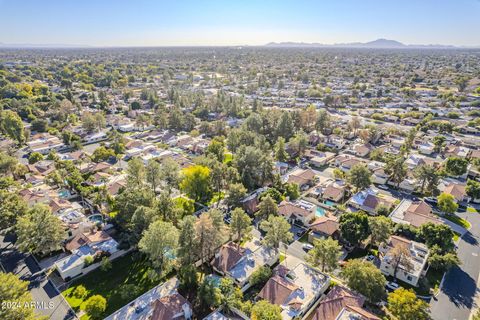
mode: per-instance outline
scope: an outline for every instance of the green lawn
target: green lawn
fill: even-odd
[[[471,207],[467,207],[467,212],[472,213],[478,213],[478,212],[475,208]]]
[[[362,258],[368,255],[368,251],[369,250],[356,247],[349,253],[348,253],[345,260],[348,261],[354,259]]]
[[[133,294],[138,296],[152,288],[159,283],[148,278],[148,271],[153,269],[149,266],[145,258],[134,259],[135,254],[128,254],[125,256],[117,259],[112,262],[112,269],[105,272],[98,269],[75,281],[62,294],[73,309],[78,312],[80,309],[84,310],[85,302],[90,296],[99,294],[107,299],[107,308],[104,315],[109,315],[135,298],[135,296],[127,297],[122,297],[120,293],[123,285],[127,284],[136,286]],[[87,290],[87,294],[84,298],[80,299],[73,297],[72,293],[78,285],[83,285]],[[88,319],[88,317],[82,317],[82,319]]]
[[[459,240],[460,236],[460,234],[456,232],[454,232],[453,239],[454,243],[455,242],[458,240]]]
[[[431,269],[429,269],[425,277],[420,280],[417,288],[409,284],[397,279],[396,282],[402,287],[407,289],[411,289],[418,295],[427,296],[432,293],[430,289],[434,292],[438,291],[439,287],[441,281],[443,276],[443,272]],[[394,278],[390,276],[386,279],[391,282]]]
[[[466,220],[454,214],[446,214],[445,217],[447,219],[465,228],[465,229],[469,229],[471,226],[471,224]]]

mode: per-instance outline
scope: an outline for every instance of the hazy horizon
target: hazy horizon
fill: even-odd
[[[480,40],[473,31],[480,29],[480,0],[438,1],[429,0],[419,1],[387,2],[378,0],[321,2],[308,0],[292,1],[253,1],[229,2],[216,0],[198,1],[187,0],[179,2],[163,1],[116,1],[112,0],[98,1],[89,0],[80,2],[56,0],[38,1],[29,0],[23,1],[0,0],[0,9],[3,13],[0,28],[5,31],[0,36],[0,42],[9,45],[17,44],[107,47],[203,46],[257,46],[272,42],[297,42],[331,44],[359,42],[367,42],[381,38],[389,39],[412,45],[429,45],[480,46]]]

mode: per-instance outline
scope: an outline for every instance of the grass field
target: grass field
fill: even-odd
[[[135,298],[158,284],[157,282],[151,280],[148,276],[149,271],[152,270],[149,266],[145,258],[135,260],[133,254],[128,254],[125,256],[117,259],[112,262],[112,268],[106,272],[98,269],[75,281],[62,294],[70,305],[76,311],[83,310],[85,306],[85,302],[90,296],[97,295],[103,296],[107,301],[107,308],[105,312],[105,316],[109,315]],[[87,291],[87,295],[79,300],[71,294],[79,285],[83,285]],[[128,297],[122,296],[121,291],[125,289],[127,284],[132,294]],[[82,319],[89,319],[83,315]]]
[[[471,226],[470,222],[454,214],[446,214],[445,217],[447,219],[465,228],[465,229],[469,229]]]

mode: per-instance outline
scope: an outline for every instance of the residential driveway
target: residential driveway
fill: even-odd
[[[440,292],[436,298],[431,300],[431,312],[433,319],[438,320],[468,320],[472,309],[476,308],[475,301],[475,297],[478,292],[477,284],[480,270],[480,260],[479,256],[480,252],[479,238],[480,234],[480,214],[476,213],[456,213],[461,217],[467,219],[472,225],[471,229],[464,234],[459,241],[457,253],[462,265],[458,267],[452,268],[446,275]]]
[[[52,320],[75,319],[75,313],[66,302],[51,282],[47,278],[38,265],[33,256],[19,253],[12,242],[14,239],[0,235],[0,260],[6,272],[11,272],[17,275],[22,279],[30,282],[29,287],[33,300],[36,304],[35,310],[39,315],[46,316]]]
[[[302,243],[299,241],[293,241],[287,248],[287,255],[289,255],[301,260],[305,260],[307,253],[303,248],[303,243]]]

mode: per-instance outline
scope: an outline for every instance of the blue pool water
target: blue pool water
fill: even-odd
[[[317,207],[316,212],[316,216],[324,216],[325,214],[325,210],[323,208],[319,207]]]
[[[325,203],[325,205],[330,206],[334,206],[336,203],[332,201],[326,200]]]
[[[93,222],[103,222],[103,218],[102,215],[98,214],[95,214],[90,216],[89,215],[88,220],[89,220]]]

